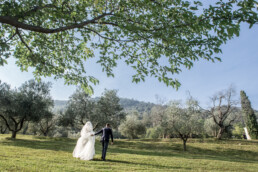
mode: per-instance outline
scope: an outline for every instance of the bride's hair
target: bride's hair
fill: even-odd
[[[81,136],[85,135],[86,133],[91,132],[93,131],[93,127],[91,122],[88,121],[83,127],[81,131]]]

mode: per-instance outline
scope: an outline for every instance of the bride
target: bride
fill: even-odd
[[[92,126],[91,122],[87,122],[83,127],[81,131],[81,136],[78,140],[75,148],[73,152],[73,157],[79,158],[83,160],[92,160],[95,154],[95,136],[91,136],[91,134],[94,134],[93,130],[93,126]]]

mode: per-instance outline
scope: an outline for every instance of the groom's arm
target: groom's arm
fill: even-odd
[[[103,132],[103,129],[101,129],[101,130],[94,134],[95,135],[97,135]]]

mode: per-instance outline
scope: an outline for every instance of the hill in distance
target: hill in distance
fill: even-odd
[[[127,98],[120,98],[120,104],[124,109],[127,112],[136,110],[137,111],[140,113],[146,112],[150,112],[151,108],[156,105],[153,103],[141,101],[136,100]],[[68,100],[54,100],[54,107],[53,111],[56,112],[62,111],[66,109],[65,108],[68,102]],[[95,97],[97,98],[93,98],[95,101],[99,100],[99,97]]]

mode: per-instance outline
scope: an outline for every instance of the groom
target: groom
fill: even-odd
[[[101,159],[104,161],[105,161],[106,153],[108,147],[110,135],[111,137],[111,142],[112,140],[111,144],[113,144],[113,135],[111,127],[110,129],[110,124],[107,123],[105,128],[102,129],[98,132],[94,134],[94,135],[98,135],[98,134],[102,133],[101,141],[102,143],[102,155]],[[93,134],[91,135],[93,136]]]

